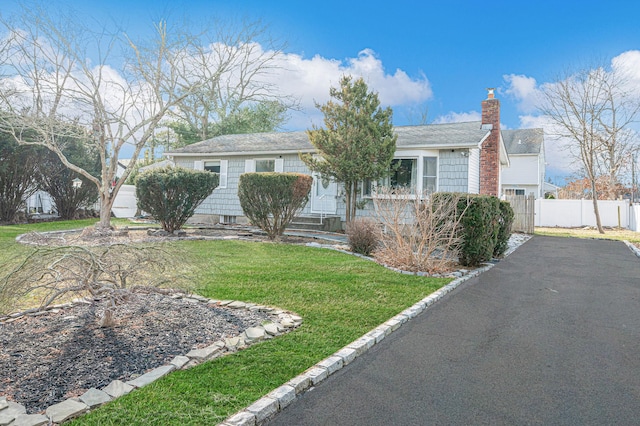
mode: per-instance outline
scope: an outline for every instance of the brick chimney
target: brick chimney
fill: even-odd
[[[499,196],[500,174],[500,101],[494,97],[494,88],[489,88],[487,99],[481,102],[482,114],[482,127],[490,131],[490,135],[486,138],[481,147],[480,154],[480,194]]]

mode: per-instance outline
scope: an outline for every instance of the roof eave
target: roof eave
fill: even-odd
[[[302,149],[298,150],[291,150],[247,151],[216,152],[194,153],[184,153],[170,152],[163,154],[168,157],[223,157],[259,155],[285,155],[302,153],[313,152],[316,150],[308,149]]]

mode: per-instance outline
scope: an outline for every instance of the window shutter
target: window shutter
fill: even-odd
[[[250,173],[255,172],[255,160],[251,159],[247,159],[246,161],[245,159],[245,173]]]
[[[228,160],[220,160],[220,167],[219,184],[219,188],[226,188],[227,186],[228,164]]]
[[[197,170],[204,170],[204,161],[199,160],[195,160],[197,161],[194,161],[194,169]]]
[[[284,172],[284,159],[278,158],[279,159],[275,159],[275,163],[274,170],[276,172],[280,172],[280,173]]]

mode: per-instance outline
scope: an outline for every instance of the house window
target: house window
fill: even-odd
[[[428,194],[436,192],[437,188],[437,157],[424,157],[423,164],[423,191]]]
[[[415,189],[416,185],[417,163],[417,159],[393,159],[391,165],[392,172],[389,178],[389,184],[391,188],[406,188]]]
[[[237,218],[236,216],[228,215],[224,215],[223,218],[223,222],[221,223],[228,224],[236,224],[237,222]]]
[[[388,187],[394,189],[404,188],[414,190],[416,189],[418,171],[417,170],[417,159],[393,159],[390,166],[391,172],[389,176],[379,181],[372,181],[368,179],[362,182],[362,193],[366,198],[371,196],[375,187],[380,186]]]
[[[209,171],[220,175],[221,165],[220,161],[204,161],[204,170]]]
[[[505,195],[525,195],[525,190],[523,189],[518,189],[508,188],[510,189],[505,189]]]
[[[274,172],[275,170],[275,160],[271,159],[260,159],[255,161],[255,172]]]
[[[218,188],[226,188],[227,184],[228,160],[198,160],[194,162],[194,169],[199,170],[205,170],[214,173],[218,174],[219,178],[219,183]]]

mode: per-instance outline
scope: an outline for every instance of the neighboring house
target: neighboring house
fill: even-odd
[[[503,170],[502,186],[504,195],[528,195],[533,194],[535,198],[543,198],[545,194],[545,169],[544,138],[543,129],[522,129],[520,130],[502,130],[502,135],[511,165]]]
[[[398,126],[393,128],[398,136],[394,164],[394,172],[382,183],[394,187],[407,187],[420,193],[442,191],[477,193],[500,196],[502,192],[503,169],[509,167],[510,161],[500,128],[500,104],[490,89],[488,98],[482,102],[482,121],[474,122],[413,126]],[[314,175],[314,181],[309,203],[303,208],[302,215],[339,215],[344,221],[345,211],[343,193],[338,184],[311,172],[299,158],[299,154],[316,152],[305,131],[285,133],[267,133],[218,136],[165,154],[176,166],[206,170],[220,175],[220,186],[203,202],[196,212],[195,220],[228,223],[241,222],[244,218],[237,195],[238,178],[244,172],[294,172]],[[373,211],[372,203],[368,202],[358,216],[370,216]],[[370,185],[364,183],[361,199],[370,199]]]
[[[25,200],[26,210],[27,215],[41,214],[55,214],[55,206],[51,197],[48,192],[38,190],[33,194]]]

